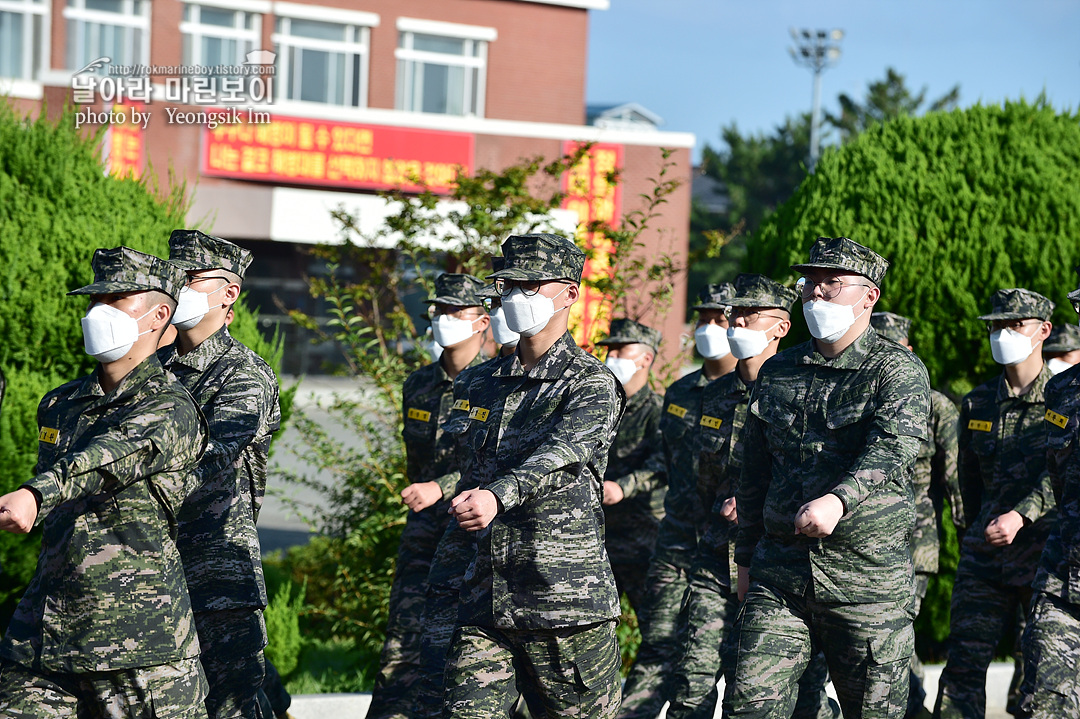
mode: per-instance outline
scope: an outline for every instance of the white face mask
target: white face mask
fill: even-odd
[[[694,333],[697,350],[705,359],[714,360],[721,358],[731,353],[726,330],[718,325],[710,323],[697,328]]]
[[[1047,360],[1047,365],[1051,372],[1056,375],[1075,366],[1056,357]]]
[[[490,312],[491,326],[494,340],[498,345],[510,347],[516,346],[519,340],[519,334],[509,329],[506,318],[501,305]]]
[[[1023,334],[1009,329],[995,331],[990,334],[990,342],[993,359],[998,363],[1004,365],[1015,365],[1025,360],[1032,352],[1034,348],[1030,338]]]
[[[567,285],[560,292],[553,297],[549,298],[538,292],[530,297],[525,296],[520,287],[514,287],[510,294],[502,299],[502,307],[504,311],[508,328],[524,337],[530,337],[534,336],[544,329],[556,312],[554,308],[554,299],[563,293],[571,285]]]
[[[817,300],[804,303],[802,309],[808,328],[812,336],[828,344],[834,343],[841,339],[856,321],[866,312],[866,308],[856,316],[853,305],[843,305],[823,300]],[[863,291],[863,298],[868,293],[869,287]]]
[[[435,343],[444,348],[456,345],[468,339],[476,333],[472,326],[479,318],[472,320],[459,319],[445,314],[440,314],[432,322],[432,332]]]
[[[179,295],[177,308],[171,321],[172,325],[176,326],[178,330],[190,330],[197,326],[210,309],[208,297],[228,286],[227,284],[209,293],[203,293],[188,286],[182,288]]]
[[[637,368],[635,360],[609,356],[605,359],[605,364],[613,373],[623,386],[628,384],[636,373],[638,368]]]
[[[767,336],[767,332],[776,327],[781,322],[779,321],[766,330],[753,330],[742,327],[729,327],[727,331],[727,338],[730,345],[731,353],[738,359],[748,359],[760,355],[768,346],[771,341]]]
[[[106,364],[119,360],[129,352],[138,338],[152,330],[139,333],[138,322],[161,305],[156,305],[137,319],[120,310],[107,304],[95,303],[81,320],[81,324],[84,336],[84,348],[87,354]]]

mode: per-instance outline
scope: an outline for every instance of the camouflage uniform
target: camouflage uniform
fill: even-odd
[[[162,369],[156,356],[148,356],[106,394],[96,372],[46,393],[38,408],[39,451],[35,477],[23,485],[38,495],[42,543],[36,572],[0,643],[0,715],[7,717],[148,717],[155,716],[204,717],[205,680],[198,662],[199,646],[180,557],[175,544],[179,507],[197,483],[195,468],[206,445],[206,422],[186,391]],[[175,298],[184,283],[183,273],[162,260],[125,248],[94,252],[95,282],[69,294],[98,294],[159,290]]]
[[[624,493],[623,499],[615,505],[604,505],[606,545],[619,592],[625,593],[634,609],[641,607],[646,591],[646,573],[654,547],[660,522],[664,515],[664,499],[666,492],[666,474],[662,452],[659,428],[663,399],[646,385],[630,397],[609,454],[605,480],[617,483]],[[661,337],[658,331],[628,319],[614,319],[611,324],[609,336],[596,344],[600,346],[639,343],[649,346],[655,355],[658,349]]]
[[[734,496],[742,465],[743,432],[749,395],[753,384],[744,381],[739,371],[735,371],[706,386],[703,393],[700,441],[698,490],[715,498],[689,573],[689,585],[678,620],[676,661],[668,680],[667,696],[671,702],[666,716],[673,718],[712,719],[718,700],[716,685],[722,671],[727,673],[726,686],[731,686],[734,657],[731,650],[737,638],[734,625],[739,604],[733,584],[732,552],[737,526],[723,518],[721,510],[725,501]],[[736,279],[736,296],[730,301],[733,307],[773,308],[789,312],[798,293],[761,275],[743,274]],[[823,656],[818,653],[800,681],[799,697],[793,716],[797,718],[834,717],[824,688],[828,678]]]
[[[959,428],[959,476],[963,502],[963,525],[968,528],[963,537],[952,597],[948,660],[941,674],[935,717],[983,717],[985,710],[985,675],[997,645],[1019,609],[1026,613],[1031,597],[1031,584],[1056,512],[1050,483],[1045,473],[1047,449],[1044,388],[1051,375],[1046,365],[1024,396],[1013,396],[1004,374],[974,389],[962,400]],[[993,297],[993,312],[979,320],[1049,318],[1054,306],[1047,298],[1026,290],[999,290]],[[989,521],[1013,509],[1025,517],[1025,524],[1010,545],[998,548],[987,543],[984,532]]]
[[[925,368],[914,354],[882,338],[869,326],[842,352],[831,360],[818,352],[814,340],[786,350],[764,363],[752,394],[744,436],[743,469],[737,492],[739,524],[735,554],[737,565],[750,568],[750,586],[740,616],[740,635],[732,690],[725,695],[724,710],[734,717],[789,717],[795,702],[794,686],[817,649],[824,651],[845,718],[903,717],[907,704],[909,659],[913,650],[912,614],[914,582],[910,543],[914,522],[912,469],[920,444],[927,436],[929,389]],[[860,274],[878,283],[889,265],[884,258],[847,238],[821,238],[811,247],[809,264],[792,266],[795,271],[815,268]],[[830,536],[818,539],[794,532],[794,519],[801,506],[831,493],[841,500],[845,512]]]
[[[453,436],[446,433],[443,426],[452,411],[454,382],[437,361],[413,372],[405,381],[402,392],[403,437],[406,449],[407,475],[411,483],[436,481],[443,493],[442,499],[419,512],[409,511],[399,545],[395,576],[390,595],[388,623],[368,716],[374,719],[409,715],[421,675],[421,622],[427,588],[428,571],[439,541],[450,522],[448,510],[459,475],[455,466]],[[460,307],[480,307],[483,301],[475,293],[482,283],[472,275],[445,273],[436,278],[436,296],[426,301],[430,305],[437,303]],[[471,364],[477,364],[483,360],[478,354]]]
[[[954,517],[963,514],[957,471],[958,456],[957,439],[959,415],[954,403],[942,393],[931,389],[930,396],[931,404],[929,438],[920,448],[914,471],[914,491],[916,514],[916,523],[912,541],[913,562],[916,575],[915,616],[919,615],[922,602],[928,589],[930,577],[938,572],[940,548],[939,532],[943,502],[947,496]],[[874,312],[871,317],[871,324],[880,335],[895,342],[907,344],[909,339],[911,319],[888,312]],[[909,703],[908,716],[913,716],[924,706],[926,695],[922,682],[924,675],[918,656],[912,653],[911,664]]]
[[[698,535],[703,528],[714,498],[708,491],[699,491],[697,470],[702,398],[705,387],[710,383],[703,370],[696,370],[671,384],[665,392],[660,428],[668,482],[664,514],[646,580],[647,594],[637,615],[642,638],[635,663],[627,677],[623,694],[623,706],[620,719],[651,719],[659,713],[667,695],[664,683],[676,659],[678,615],[689,583],[688,574],[696,549]],[[728,309],[735,287],[726,283],[706,286],[693,310]]]
[[[603,541],[602,483],[609,449],[626,402],[620,383],[599,361],[576,346],[568,332],[563,334],[527,373],[516,354],[495,360],[473,375],[466,389],[470,420],[461,439],[473,454],[462,478],[463,486],[489,490],[499,501],[499,512],[489,526],[472,534],[473,557],[463,577],[459,621],[447,660],[445,716],[487,718],[503,714],[513,701],[515,677],[534,691],[547,716],[612,717],[619,707],[619,658],[615,629],[620,604]],[[512,280],[579,279],[585,255],[568,240],[551,234],[508,237],[502,247],[507,266],[495,276]]]
[[[265,673],[263,649],[268,641],[262,613],[267,601],[256,522],[265,492],[267,461],[272,434],[280,425],[277,379],[272,369],[256,353],[231,337],[225,325],[182,356],[177,343],[158,352],[160,361],[190,393],[208,420],[210,441],[198,469],[199,484],[180,509],[178,546],[183,562],[202,650],[202,662],[209,686],[206,706],[209,719],[257,717],[257,694]],[[229,242],[194,230],[175,230],[170,237],[170,262],[186,271],[222,269],[243,278],[252,258],[251,253]]]
[[[1023,651],[1029,703],[1024,708],[1031,719],[1054,719],[1080,716],[1080,555],[1080,456],[1075,452],[1080,428],[1080,366],[1074,366],[1051,379],[1045,388],[1047,442],[1046,467],[1056,501],[1058,517],[1044,548],[1033,585],[1036,595],[1023,640]],[[1080,299],[1080,290],[1069,294],[1075,308]]]

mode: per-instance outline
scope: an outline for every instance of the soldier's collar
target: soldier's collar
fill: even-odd
[[[797,363],[826,366],[841,369],[858,369],[862,367],[866,359],[872,350],[878,343],[879,334],[869,324],[866,329],[855,341],[836,357],[829,359],[818,352],[813,341],[807,342],[804,350],[798,358]]]
[[[71,395],[72,399],[86,398],[91,397],[104,399],[109,403],[120,401],[131,395],[151,377],[163,372],[161,364],[156,354],[151,354],[127,374],[110,393],[106,394],[100,384],[97,368],[89,375],[83,381]]]
[[[231,344],[231,336],[228,332],[227,326],[223,325],[219,330],[198,345],[185,355],[181,356],[176,352],[175,347],[167,362],[167,365],[181,364],[197,371],[205,371],[225,353]]]
[[[1054,376],[1045,362],[1042,369],[1026,393],[1019,396],[1014,395],[1009,388],[1004,370],[999,377],[995,402],[1000,403],[1010,399],[1035,404],[1040,404],[1044,402],[1046,384]]]
[[[548,350],[531,370],[526,373],[521,364],[517,351],[507,357],[509,361],[501,364],[493,374],[500,377],[521,376],[526,376],[531,379],[546,380],[557,380],[562,378],[573,357],[575,352],[580,351],[568,330]]]

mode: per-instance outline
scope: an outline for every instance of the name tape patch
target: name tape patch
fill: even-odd
[[[968,424],[968,429],[978,431],[987,432],[991,431],[993,427],[993,423],[989,421],[970,420]]]
[[[456,410],[469,411],[470,407],[470,403],[469,400],[463,399],[459,399],[454,402],[452,406],[452,410]]]
[[[1047,410],[1045,414],[1045,419],[1051,423],[1064,429],[1068,423],[1068,417],[1055,412],[1051,410]]]
[[[39,434],[39,441],[51,444],[57,444],[59,433],[57,429],[45,427],[41,427]]]
[[[431,412],[413,408],[409,408],[407,412],[408,419],[415,419],[424,422],[429,422],[431,417]]]
[[[674,404],[670,404],[667,409],[668,413],[672,414],[681,419],[685,416],[688,410],[687,409]]]
[[[722,419],[715,417],[703,415],[700,421],[700,425],[714,429],[719,429],[722,423]]]
[[[484,422],[485,422],[489,415],[489,410],[481,407],[473,407],[470,411],[469,418]]]

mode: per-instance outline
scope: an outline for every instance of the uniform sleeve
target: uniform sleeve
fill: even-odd
[[[736,492],[739,526],[736,540],[735,561],[739,566],[749,567],[757,544],[764,534],[763,511],[765,499],[771,482],[771,461],[766,446],[764,432],[764,422],[751,411],[747,415],[744,431],[743,467]],[[751,408],[755,400],[751,396]]]
[[[958,464],[959,460],[958,439],[959,414],[954,404],[947,398],[939,394],[932,394],[932,427],[935,451],[931,461],[931,486],[936,495],[948,497],[952,517],[964,516],[964,506],[958,478]]]
[[[897,362],[883,369],[875,399],[875,408],[864,448],[848,471],[847,475],[830,493],[840,498],[844,505],[846,514],[850,513],[862,502],[886,485],[909,473],[919,451],[922,441],[927,439],[930,407],[929,386],[925,368],[913,355],[910,361]]]
[[[622,414],[625,404],[624,395],[609,371],[591,373],[580,385],[567,389],[567,402],[554,422],[546,439],[519,467],[498,478],[487,487],[499,500],[503,510],[510,510],[575,480],[587,463],[594,460],[598,452],[606,452]]]
[[[662,443],[662,435],[659,428],[660,406],[656,404],[656,410],[652,414],[647,423],[646,430],[641,440],[650,450],[643,464],[637,469],[614,479],[623,491],[625,500],[639,495],[651,492],[666,485],[667,478]]]
[[[268,452],[275,416],[280,424],[277,387],[261,372],[234,372],[203,408],[208,426],[209,443],[197,470],[202,483],[228,472],[236,472],[239,468],[239,460],[242,452],[255,442],[264,442],[263,453]],[[263,487],[247,487],[252,503],[253,515],[257,517],[262,501]]]
[[[1031,491],[1013,506],[1013,510],[1017,512],[1028,522],[1034,522],[1044,516],[1056,507],[1056,501],[1053,488],[1052,480],[1047,470],[1044,468]],[[1043,421],[1041,426],[1045,435],[1048,423]],[[1047,451],[1047,455],[1053,454]]]
[[[168,393],[152,397],[117,426],[110,427],[77,451],[63,455],[22,486],[35,490],[42,497],[36,524],[40,524],[56,506],[63,502],[108,491],[118,491],[139,481],[168,473],[183,478],[183,485],[162,485],[157,489],[177,509],[195,485],[195,472],[183,471],[194,468],[206,445],[205,423],[189,397]]]

